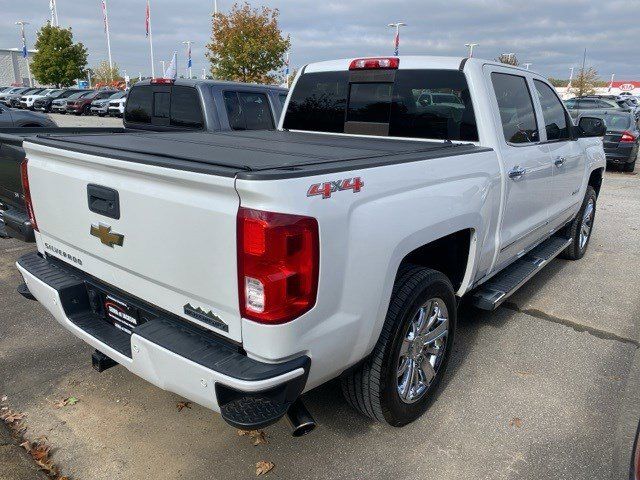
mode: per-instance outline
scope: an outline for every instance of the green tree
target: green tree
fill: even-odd
[[[254,9],[247,3],[241,4],[234,4],[228,14],[214,14],[211,42],[207,46],[208,50],[206,54],[211,63],[211,72],[214,78],[246,82],[265,83],[274,83],[279,75],[273,72],[279,72],[284,64],[284,55],[289,49],[291,44],[289,36],[283,36],[278,24],[279,10],[265,7]]]
[[[36,52],[31,63],[31,71],[36,80],[42,84],[55,85],[59,87],[69,86],[75,83],[76,79],[85,77],[85,68],[87,64],[87,50],[82,43],[74,43],[71,28],[55,27],[48,23],[41,28],[37,35],[35,46]]]
[[[502,54],[495,60],[501,63],[510,65],[514,66],[518,66],[519,62],[516,55],[514,54]]]
[[[93,78],[95,83],[110,83],[114,81],[120,81],[124,79],[120,73],[118,65],[114,62],[112,67],[110,67],[109,62],[105,60],[100,62],[93,70]]]

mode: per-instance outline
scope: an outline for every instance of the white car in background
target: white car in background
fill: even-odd
[[[20,104],[21,108],[33,110],[34,108],[34,104],[35,100],[51,95],[58,92],[62,91],[62,89],[55,89],[51,88],[53,89],[48,89],[44,90],[38,94],[22,96],[20,99]]]
[[[115,116],[122,117],[124,114],[126,103],[126,95],[125,97],[113,100],[109,102],[108,112],[110,116]]]
[[[94,100],[91,104],[91,113],[95,115],[104,116],[110,113],[109,111],[110,103],[113,100],[121,99],[127,96],[127,91],[118,91],[108,98],[104,99]]]

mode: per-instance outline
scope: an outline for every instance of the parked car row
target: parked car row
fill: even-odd
[[[602,119],[607,127],[607,131],[603,141],[608,166],[616,166],[627,172],[634,172],[639,151],[640,139],[640,104],[637,98],[631,95],[590,95],[565,100],[564,103],[576,123],[584,116],[594,117]]]
[[[73,88],[63,89],[47,88],[3,87],[0,90],[0,102],[9,107],[19,109],[37,110],[47,113],[51,112],[63,114],[88,115],[103,115],[123,116],[126,102],[126,91],[100,89],[96,90]]]

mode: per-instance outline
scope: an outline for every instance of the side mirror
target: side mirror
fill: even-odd
[[[585,116],[580,118],[577,129],[578,131],[578,136],[585,138],[586,137],[603,137],[606,133],[607,128],[604,120],[596,117],[591,117]]]

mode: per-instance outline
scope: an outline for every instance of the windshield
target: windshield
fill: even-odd
[[[455,70],[388,70],[380,73],[384,75],[373,80],[369,71],[344,71],[309,73],[300,77],[291,96],[283,125],[284,129],[400,137],[478,141],[478,135],[473,107],[466,79],[462,72]]]
[[[48,96],[52,98],[57,98],[61,96],[64,92],[64,90],[56,90],[54,91],[53,91],[46,96]]]
[[[77,92],[67,97],[69,99],[67,100],[72,100],[80,98],[87,94],[88,93],[83,91],[81,92]]]
[[[631,128],[631,123],[632,119],[631,115],[625,115],[612,114],[608,115],[603,115],[602,117],[605,122],[608,130],[619,131],[623,131]]]
[[[122,98],[126,96],[126,92],[125,91],[121,91],[115,93],[108,98],[109,100],[118,99]]]

